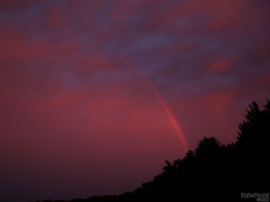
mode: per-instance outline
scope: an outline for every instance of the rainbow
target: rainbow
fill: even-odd
[[[160,104],[168,116],[175,130],[179,137],[182,144],[183,148],[185,151],[185,152],[189,150],[189,147],[187,141],[185,137],[182,129],[175,116],[171,110],[168,105],[159,93],[153,86],[148,79],[137,71],[136,72],[136,73],[138,76],[148,88],[153,94]]]

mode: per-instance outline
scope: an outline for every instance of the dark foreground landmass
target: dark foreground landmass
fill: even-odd
[[[263,109],[259,109],[258,103],[254,102],[250,105],[244,120],[239,126],[238,138],[236,142],[228,145],[221,144],[215,137],[205,138],[199,142],[197,148],[193,151],[188,151],[183,159],[178,159],[173,162],[167,161],[162,173],[149,182],[143,183],[141,187],[131,192],[127,192],[120,195],[94,196],[87,199],[74,199],[69,202],[145,202],[153,201],[158,202],[162,201],[166,202],[171,201],[216,201],[231,201],[269,201],[270,179],[270,164],[269,160],[270,148],[270,104],[269,99]],[[64,202],[64,200],[46,200],[43,202]]]

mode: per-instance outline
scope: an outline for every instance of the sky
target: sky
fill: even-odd
[[[134,190],[143,183],[151,180],[161,172],[166,160],[172,161],[183,157],[188,149],[194,150],[198,142],[204,137],[215,137],[222,143],[227,144],[236,141],[239,123],[243,120],[249,104],[256,100],[260,106],[266,103],[270,90],[270,1],[266,0],[139,0],[0,0],[0,201],[10,202],[82,198],[105,194],[118,194]]]

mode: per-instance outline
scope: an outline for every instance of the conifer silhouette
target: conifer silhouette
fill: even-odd
[[[223,145],[214,137],[203,138],[198,144],[197,148],[193,151],[189,150],[183,159],[178,159],[173,162],[165,161],[166,165],[164,166],[161,174],[155,177],[153,181],[143,183],[141,187],[132,192],[127,192],[117,196],[113,195],[111,196],[91,197],[88,199],[75,199],[70,201],[75,202],[115,202],[156,201],[154,202],[163,201],[169,202],[174,201],[247,201],[247,199],[241,198],[241,193],[262,193],[269,192],[270,182],[270,165],[269,161],[270,147],[270,103],[268,99],[266,105],[261,110],[256,102],[252,102],[245,116],[245,120],[239,125],[238,137],[236,142],[228,145]]]

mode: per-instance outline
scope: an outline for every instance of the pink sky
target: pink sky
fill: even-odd
[[[67,1],[39,0],[0,0],[0,7],[0,193],[0,201],[12,202],[33,200],[85,198],[97,194],[117,194],[133,190],[160,173],[165,160],[173,160],[183,157],[187,149],[194,149],[199,141],[204,137],[214,136],[223,143],[230,143],[236,140],[238,127],[249,104],[256,100],[261,106],[269,96],[270,88],[270,3],[266,0],[214,0],[199,1],[127,0],[106,1],[102,0],[71,0]]]

